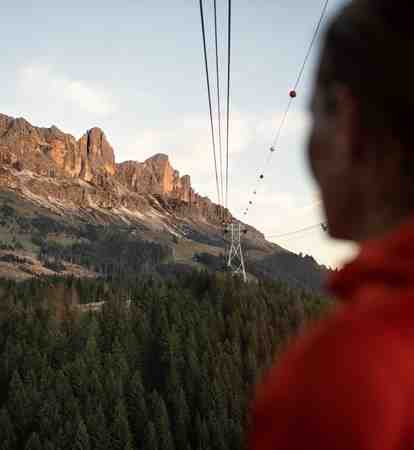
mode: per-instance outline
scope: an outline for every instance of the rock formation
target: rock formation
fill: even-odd
[[[143,193],[150,193],[158,195],[163,195],[189,203],[194,195],[191,186],[190,176],[186,175],[181,178],[178,171],[173,169],[166,154],[157,154],[142,163],[132,161],[128,161],[117,165],[117,176],[128,188],[136,192]]]
[[[143,199],[146,195],[160,197],[179,213],[203,216],[217,223],[220,219],[219,207],[211,202],[208,198],[199,196],[192,190],[190,176],[182,176],[171,166],[168,156],[164,154],[157,154],[143,162],[127,161],[116,165],[114,151],[100,128],[93,128],[88,131],[78,140],[54,126],[47,128],[34,127],[22,117],[17,119],[0,114],[0,186],[20,186],[19,189],[28,189],[35,195],[63,202],[67,200],[80,207],[97,207],[109,209],[120,206],[135,209],[143,208],[146,203]],[[28,176],[31,174],[55,180],[54,184],[44,185],[44,181]],[[17,172],[26,174],[18,177]]]
[[[100,174],[114,175],[116,169],[113,149],[107,141],[103,132],[97,128],[90,129],[78,142],[72,135],[64,133],[54,126],[47,128],[34,127],[24,119],[20,118],[16,119],[0,114],[0,146],[1,162],[5,164],[11,164],[19,162],[21,169],[27,169],[37,174],[55,177],[60,175],[74,178],[78,177],[86,181],[93,181],[94,177]]]

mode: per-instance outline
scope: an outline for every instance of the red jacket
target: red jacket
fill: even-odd
[[[359,256],[331,279],[330,290],[342,301],[334,313],[296,339],[259,388],[253,407],[253,417],[249,450],[369,450],[414,449],[414,221],[410,221],[383,239],[369,242],[362,247]]]

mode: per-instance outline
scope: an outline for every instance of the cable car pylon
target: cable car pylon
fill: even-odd
[[[243,253],[241,242],[241,236],[242,232],[240,223],[231,222],[228,226],[227,230],[230,232],[230,243],[229,250],[226,256],[228,270],[232,273],[233,276],[241,276],[244,282],[247,282],[247,278],[245,268]]]

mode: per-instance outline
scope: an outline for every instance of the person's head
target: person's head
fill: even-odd
[[[321,189],[330,234],[334,237],[359,241],[373,237],[388,230],[414,212],[414,95],[414,73],[412,60],[414,53],[414,24],[412,18],[414,7],[411,0],[352,0],[331,22],[325,34],[312,102],[313,125],[308,149],[311,169]]]

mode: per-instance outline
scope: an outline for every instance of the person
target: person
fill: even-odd
[[[330,279],[328,288],[339,300],[336,309],[319,323],[312,325],[292,342],[277,364],[270,370],[259,387],[253,404],[249,445],[250,450],[369,450],[414,449],[414,131],[412,114],[414,110],[413,72],[411,58],[414,49],[413,2],[406,0],[354,0],[347,3],[330,23],[324,37],[311,106],[313,124],[308,146],[308,154],[311,170],[320,188],[330,236],[357,242],[359,246],[358,256]]]

